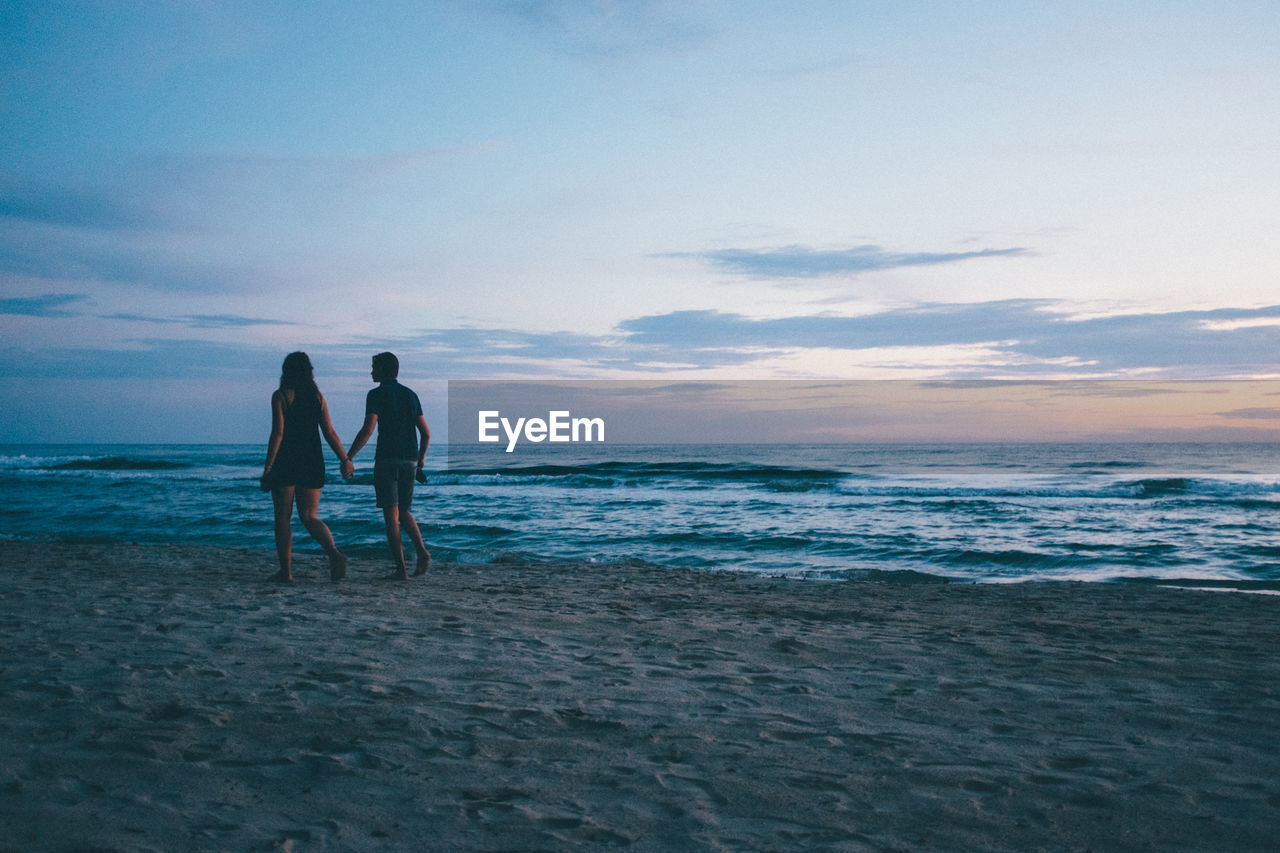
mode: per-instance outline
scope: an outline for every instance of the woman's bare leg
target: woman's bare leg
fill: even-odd
[[[274,535],[280,569],[271,579],[280,581],[291,581],[291,557],[292,545],[291,518],[295,487],[287,486],[272,490],[274,517]]]
[[[347,559],[336,547],[331,532],[325,523],[317,517],[318,506],[321,490],[298,487],[296,491],[296,505],[299,518],[310,535],[325,551],[329,559],[331,576],[331,580],[340,580],[345,574]]]

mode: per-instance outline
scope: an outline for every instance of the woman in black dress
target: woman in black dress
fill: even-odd
[[[299,519],[310,535],[324,548],[329,560],[331,579],[336,582],[346,574],[347,558],[336,548],[330,530],[317,516],[320,491],[326,479],[320,437],[321,433],[341,462],[343,478],[351,477],[353,470],[342,443],[331,425],[326,403],[314,380],[312,363],[304,352],[293,352],[284,359],[279,388],[272,394],[272,426],[261,484],[262,490],[271,492],[274,505],[274,531],[280,569],[271,580],[292,581],[291,564],[292,546],[291,513],[295,503]]]

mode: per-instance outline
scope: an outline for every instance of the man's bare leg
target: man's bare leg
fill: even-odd
[[[408,575],[404,555],[399,522],[401,514],[397,506],[384,507],[384,519],[386,527],[387,539],[396,568],[392,576],[396,579],[407,579]]]
[[[400,525],[409,537],[414,546],[417,557],[417,562],[414,575],[419,576],[427,573],[430,567],[431,557],[425,545],[418,526],[414,517],[407,509],[399,513]]]
[[[280,567],[278,572],[270,578],[274,581],[287,582],[292,581],[291,568],[291,552],[292,548],[291,517],[293,507],[294,487],[288,486],[272,490],[274,514],[274,531],[277,556]]]

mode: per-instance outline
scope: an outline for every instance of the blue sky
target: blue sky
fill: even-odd
[[[1272,2],[560,2],[536,0],[269,4],[226,2],[6,2],[0,23],[0,441],[263,441],[268,397],[285,352],[309,351],[344,439],[359,425],[370,354],[389,347],[401,355],[406,379],[442,414],[445,380],[494,378],[651,379],[1262,379],[1280,376],[1280,101],[1280,6]]]

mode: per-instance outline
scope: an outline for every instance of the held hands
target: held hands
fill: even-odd
[[[344,480],[350,480],[354,475],[354,464],[348,459],[341,462],[341,475]]]

